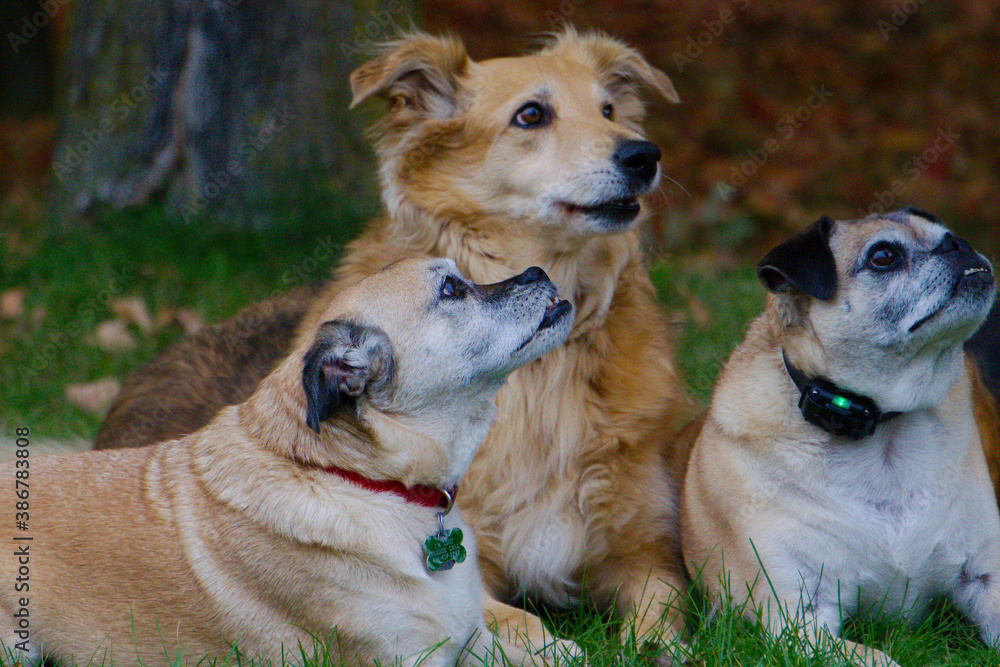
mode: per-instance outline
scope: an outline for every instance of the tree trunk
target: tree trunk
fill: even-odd
[[[350,72],[372,44],[410,26],[410,1],[316,0],[89,0],[76,3],[73,32],[65,67],[61,125],[53,158],[52,201],[54,212],[70,224],[102,209],[140,205],[160,197],[187,222],[210,212],[265,227],[270,221],[262,202],[306,196],[310,190],[332,188],[368,199],[374,196],[374,162],[361,132],[363,120],[348,114]]]

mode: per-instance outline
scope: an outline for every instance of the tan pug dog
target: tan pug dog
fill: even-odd
[[[768,304],[721,373],[707,420],[689,462],[682,506],[682,544],[688,571],[717,597],[729,596],[762,619],[775,634],[790,625],[817,643],[844,649],[860,664],[895,664],[880,651],[859,645],[831,643],[847,617],[882,611],[920,620],[934,596],[946,593],[978,627],[989,645],[1000,639],[1000,520],[970,401],[970,382],[961,348],[987,315],[996,290],[990,263],[928,214],[909,210],[842,223],[826,218],[770,252],[760,264],[759,277],[771,293]]]
[[[479,664],[504,656],[515,665],[532,661],[524,651],[498,641],[486,627],[473,532],[451,508],[451,499],[496,414],[494,395],[511,372],[563,343],[573,324],[572,308],[540,269],[532,268],[504,282],[485,286],[468,283],[451,260],[404,260],[341,293],[331,302],[313,336],[278,366],[245,403],[226,408],[207,426],[186,438],[144,448],[11,462],[1,475],[4,488],[15,489],[15,471],[27,470],[30,489],[29,531],[19,532],[7,521],[1,531],[5,544],[22,546],[30,568],[29,588],[0,587],[0,640],[14,659],[113,659],[115,664],[175,665],[235,655],[281,662],[313,651],[314,638],[329,640],[334,662],[427,665]],[[14,582],[22,563],[11,545],[0,558],[0,582]],[[11,541],[29,534],[33,541]]]

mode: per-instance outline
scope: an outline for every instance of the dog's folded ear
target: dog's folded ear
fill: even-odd
[[[454,114],[458,89],[457,79],[467,68],[469,60],[463,43],[454,37],[437,37],[419,33],[413,33],[385,45],[383,54],[355,69],[349,77],[353,97],[351,109],[375,94],[393,101],[393,110],[408,109],[426,113],[437,118],[446,118]]]
[[[771,250],[758,265],[758,277],[769,291],[777,293],[787,292],[793,289],[824,301],[833,300],[837,289],[837,276],[835,259],[828,243],[835,221],[824,215],[820,220],[790,239]]]
[[[628,88],[641,84],[653,89],[670,102],[679,104],[680,98],[670,78],[662,71],[649,64],[638,51],[618,40],[599,32],[579,33],[572,27],[568,26],[554,36],[554,42],[543,52],[564,54],[591,64],[612,89],[621,87]]]
[[[306,422],[311,429],[319,433],[320,423],[335,415],[341,407],[351,403],[363,394],[371,395],[384,392],[391,383],[394,368],[392,347],[387,335],[380,329],[346,320],[333,320],[322,325],[313,344],[305,356],[302,383],[307,399]]]

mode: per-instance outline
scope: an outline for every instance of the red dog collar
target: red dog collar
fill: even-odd
[[[446,515],[452,508],[457,491],[457,486],[449,490],[444,490],[425,485],[418,485],[411,487],[407,487],[399,481],[391,480],[376,481],[363,476],[356,472],[335,467],[326,467],[321,469],[329,473],[336,474],[357,485],[372,491],[395,493],[409,502],[417,504],[430,508],[441,508]]]

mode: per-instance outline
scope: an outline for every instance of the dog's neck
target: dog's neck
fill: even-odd
[[[473,397],[442,403],[437,409],[412,416],[395,414],[363,402],[322,423],[318,434],[306,425],[306,400],[301,388],[302,354],[293,354],[263,381],[253,395],[239,407],[240,421],[250,438],[268,450],[308,467],[336,467],[353,471],[374,480],[395,480],[408,487],[423,485],[446,489],[458,486],[496,415],[496,406],[492,399],[495,390]]]
[[[789,361],[787,354],[782,348],[782,358],[786,371],[796,387],[801,393],[798,404],[804,420],[834,435],[848,437],[855,440],[871,436],[878,426],[899,416],[900,412],[882,412],[874,401],[868,397],[854,394],[821,377],[809,377]]]
[[[815,333],[804,326],[782,327],[784,334],[773,339],[775,349],[783,348],[791,362],[809,376],[826,378],[835,384],[853,393],[869,397],[884,412],[898,412],[907,413],[934,408],[944,400],[963,371],[963,353],[961,344],[933,350],[926,349],[914,354],[907,350],[898,354],[886,354],[884,359],[874,360],[864,351],[849,345],[840,346],[836,349],[829,349],[821,343]]]

